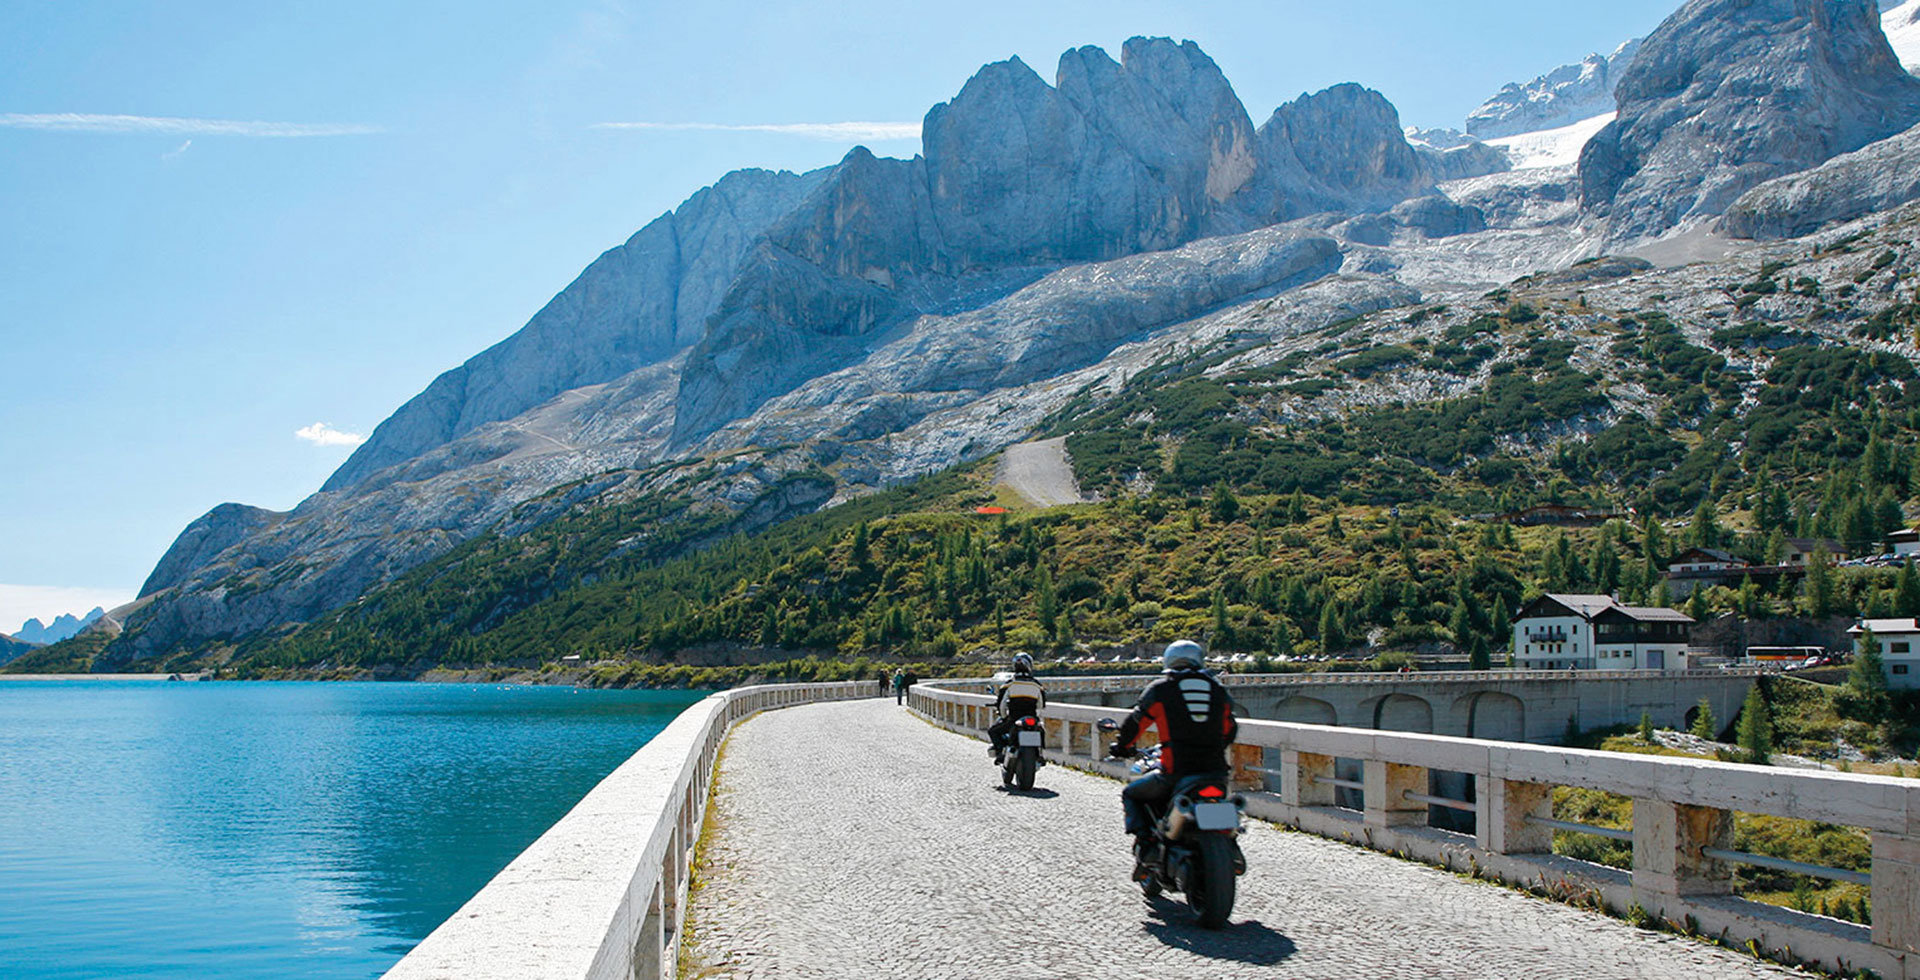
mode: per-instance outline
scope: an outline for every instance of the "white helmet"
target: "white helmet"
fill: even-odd
[[[1196,669],[1204,665],[1204,649],[1196,642],[1189,640],[1178,640],[1168,645],[1164,651],[1163,658],[1165,669],[1170,670],[1178,669],[1183,665]]]

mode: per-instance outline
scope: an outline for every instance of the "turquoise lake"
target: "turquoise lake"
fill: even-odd
[[[76,980],[80,978],[365,978],[378,976],[456,909],[603,778],[703,693],[575,690],[570,688],[411,684],[68,682],[0,681],[0,976],[13,980]]]

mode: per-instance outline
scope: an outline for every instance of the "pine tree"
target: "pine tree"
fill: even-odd
[[[1879,639],[1869,629],[1862,633],[1858,651],[1850,667],[1846,687],[1850,711],[1843,711],[1865,721],[1877,722],[1886,717],[1891,704]]]
[[[1308,517],[1308,512],[1305,505],[1304,494],[1297,489],[1291,496],[1288,503],[1286,514],[1286,520],[1289,525],[1296,525],[1304,523]]]
[[[1895,596],[1895,614],[1902,617],[1920,617],[1920,572],[1916,572],[1913,562],[1910,560],[1902,564],[1896,579]]]
[[[1340,611],[1334,599],[1329,596],[1322,608],[1319,624],[1322,649],[1329,654],[1347,649],[1350,645]]]
[[[1239,518],[1241,511],[1240,503],[1226,482],[1222,481],[1214,485],[1210,503],[1210,509],[1215,520],[1223,524],[1231,524]]]
[[[1273,657],[1277,659],[1291,656],[1294,648],[1292,632],[1284,617],[1276,617],[1274,625],[1269,638],[1268,651]]]
[[[1697,706],[1697,712],[1695,720],[1689,730],[1690,734],[1708,741],[1718,740],[1719,727],[1709,700],[1702,697]]]
[[[1738,728],[1738,741],[1746,755],[1746,761],[1753,764],[1764,765],[1769,763],[1772,746],[1772,727],[1769,708],[1762,693],[1760,683],[1756,683],[1749,691],[1741,712]]]
[[[1652,744],[1654,740],[1654,728],[1649,711],[1643,711],[1639,724],[1639,732],[1641,740],[1645,743]]]
[[[1816,619],[1823,619],[1832,614],[1834,599],[1831,566],[1831,559],[1824,547],[1818,547],[1809,562],[1803,589],[1809,615]]]
[[[1057,638],[1058,632],[1059,604],[1053,580],[1047,569],[1043,566],[1037,571],[1035,590],[1036,617],[1042,631],[1048,638]]]
[[[1216,589],[1213,594],[1211,613],[1213,621],[1213,645],[1216,649],[1229,650],[1237,648],[1233,629],[1229,617],[1227,602],[1223,591]]]
[[[1491,653],[1487,639],[1483,635],[1475,634],[1469,644],[1469,666],[1471,670],[1482,671],[1491,669]]]
[[[1704,500],[1696,509],[1689,531],[1690,542],[1696,546],[1704,548],[1718,548],[1721,542],[1721,531],[1717,519],[1717,509],[1712,500]]]

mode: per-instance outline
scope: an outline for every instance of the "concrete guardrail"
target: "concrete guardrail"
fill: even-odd
[[[1836,972],[1871,970],[1884,979],[1920,980],[1920,779],[1799,770],[1357,728],[1244,720],[1232,756],[1235,785],[1247,793],[1248,814],[1300,830],[1564,895],[1583,895],[1620,914],[1634,908],[1708,936],[1746,943]],[[1781,864],[1731,850],[1736,811],[1864,828],[1871,837],[1871,927],[1733,897],[1732,871],[1737,862],[1780,868]],[[1632,798],[1632,830],[1611,833],[1633,842],[1630,872],[1551,854],[1554,829],[1594,830],[1552,821],[1552,789],[1558,786],[1591,788]],[[1103,759],[1108,743],[1094,727],[1101,718],[1124,718],[1123,709],[1054,703],[1042,711],[1051,761],[1121,776],[1122,768]],[[918,714],[953,731],[979,736],[993,720],[993,699],[981,693],[982,681],[924,682],[909,690],[909,703]],[[1045,679],[1055,694],[1124,681],[1143,686],[1151,678]],[[1471,834],[1432,827],[1438,810],[1471,814]],[[1360,780],[1335,777],[1340,762],[1359,764]],[[1465,788],[1449,798],[1434,791],[1443,781]],[[1800,865],[1789,869],[1820,874],[1836,870]],[[1825,876],[1861,882],[1861,875],[1829,874]],[[1329,888],[1365,885],[1328,882]]]
[[[692,706],[595,787],[588,795],[387,973],[386,980],[615,980],[653,980],[675,976],[693,853],[700,832],[720,746],[731,726],[758,712],[797,704],[877,696],[880,688],[872,681],[755,686],[717,693]]]

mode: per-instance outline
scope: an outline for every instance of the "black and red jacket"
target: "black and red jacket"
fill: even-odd
[[[1147,687],[1120,729],[1117,748],[1130,749],[1143,729],[1152,728],[1159,733],[1162,771],[1171,776],[1229,770],[1225,749],[1237,736],[1232,699],[1225,687],[1204,671],[1196,669],[1171,670]]]

